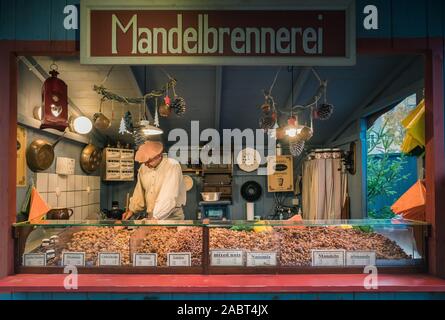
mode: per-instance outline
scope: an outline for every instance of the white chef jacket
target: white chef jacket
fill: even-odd
[[[137,183],[130,201],[129,206],[130,211],[134,212],[138,212],[146,210],[149,218],[153,217],[160,220],[165,219],[169,216],[172,210],[178,207],[186,205],[186,190],[183,181],[182,171],[179,162],[174,159],[164,157],[159,165],[155,168],[150,168],[143,164],[139,167]]]

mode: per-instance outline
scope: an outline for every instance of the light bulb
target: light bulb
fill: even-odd
[[[286,135],[288,135],[290,137],[295,137],[297,134],[297,129],[293,127],[289,128],[288,127],[285,131]]]
[[[82,134],[86,134],[90,132],[91,131],[93,126],[91,120],[88,118],[84,116],[78,116],[80,117],[76,117],[73,122],[73,127],[76,133]]]

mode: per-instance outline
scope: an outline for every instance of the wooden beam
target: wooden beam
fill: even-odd
[[[352,123],[358,119],[363,116],[364,110],[369,106],[376,102],[378,98],[382,95],[389,85],[402,75],[405,71],[416,59],[416,57],[407,57],[399,64],[388,74],[380,81],[378,86],[367,95],[363,103],[349,116],[349,120],[344,122],[340,127],[331,137],[327,142],[327,145],[331,144],[336,141],[339,137]]]
[[[221,66],[216,66],[215,75],[215,100],[214,121],[214,128],[218,130],[219,132],[221,126],[220,121],[221,110],[222,96],[222,87],[223,67]]]

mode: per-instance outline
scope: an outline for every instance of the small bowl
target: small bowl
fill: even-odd
[[[219,201],[221,193],[222,192],[201,192],[202,199],[205,201]]]

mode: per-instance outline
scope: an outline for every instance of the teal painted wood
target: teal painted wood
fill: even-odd
[[[427,24],[428,22],[427,31],[429,37],[443,37],[443,26],[444,12],[445,6],[444,1],[430,0],[426,0],[427,6],[426,14],[427,16]]]
[[[0,0],[0,39],[15,39],[15,6],[13,1],[5,0]]]
[[[51,15],[50,4],[50,0],[17,0],[15,10],[15,40],[50,40],[50,20]]]
[[[78,21],[79,25],[79,29],[75,30],[67,30],[66,33],[66,40],[75,40],[80,41],[80,32],[79,34],[80,27],[80,0],[66,0],[66,5],[74,5],[77,7],[78,11],[79,19]]]
[[[445,300],[445,293],[412,293],[408,292],[394,293],[386,293],[371,292],[367,293],[297,293],[275,294],[271,293],[265,294],[238,294],[234,293],[230,294],[217,293],[213,294],[177,294],[171,293],[153,294],[127,293],[129,294],[107,293],[22,293],[0,294],[0,299],[10,300],[222,300],[226,301],[239,300],[340,300]]]
[[[51,0],[51,5],[50,28],[50,40],[67,40],[67,31],[64,27],[63,24],[65,16],[63,12],[66,5],[66,0]]]
[[[411,1],[407,2],[406,0],[392,0],[392,38],[411,38],[424,37],[428,35],[427,30],[426,1]]]
[[[444,6],[444,0],[413,0],[408,2],[404,0],[356,0],[356,26],[358,38],[401,38],[434,37],[443,36],[443,29],[442,25]],[[76,5],[80,14],[80,0],[0,0],[0,39],[15,40],[79,40],[79,30],[65,30],[63,26],[64,15],[63,8],[67,5]],[[379,30],[365,30],[363,26],[363,20],[365,16],[363,12],[364,7],[369,4],[377,6],[379,15]]]

